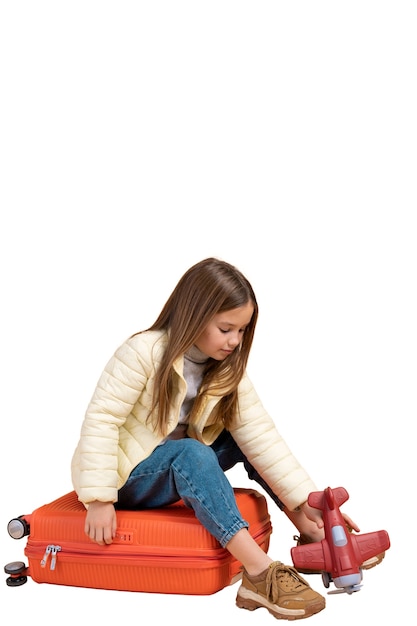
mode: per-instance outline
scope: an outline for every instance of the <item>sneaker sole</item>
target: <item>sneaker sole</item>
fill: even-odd
[[[304,609],[286,609],[275,604],[270,603],[267,599],[260,595],[255,593],[243,586],[241,586],[237,594],[236,601],[236,605],[240,608],[246,609],[252,611],[261,608],[265,608],[277,619],[293,620],[307,618],[319,612],[325,608],[325,598],[318,599],[316,603],[310,605]]]
[[[372,568],[381,563],[385,556],[385,552],[369,559],[363,563],[362,562],[361,568],[365,570],[368,570]]]

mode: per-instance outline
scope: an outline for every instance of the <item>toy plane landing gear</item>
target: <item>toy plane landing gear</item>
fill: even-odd
[[[356,584],[346,584],[342,588],[338,588],[328,591],[328,594],[346,593],[351,594],[360,590],[363,587],[360,583],[362,579],[362,571],[360,571],[360,579],[358,576]],[[328,572],[322,572],[322,580],[325,587],[328,588],[330,587],[330,583],[334,581]]]
[[[301,545],[291,548],[291,556],[296,569],[307,569],[322,572],[323,585],[328,589],[332,581],[337,589],[327,593],[338,593],[345,592],[349,594],[357,591],[361,588],[362,574],[361,564],[365,561],[390,548],[390,540],[387,532],[383,530],[365,534],[352,534],[347,531],[346,524],[339,508],[349,497],[348,492],[342,487],[332,489],[328,487],[323,492],[311,492],[307,500],[310,506],[323,511],[325,538],[320,542]]]

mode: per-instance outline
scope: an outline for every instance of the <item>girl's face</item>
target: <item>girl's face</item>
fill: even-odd
[[[241,343],[245,329],[251,320],[254,310],[254,305],[250,302],[245,305],[231,310],[218,313],[209,323],[197,339],[195,344],[199,350],[209,357],[219,361],[224,359],[231,354],[236,347]]]

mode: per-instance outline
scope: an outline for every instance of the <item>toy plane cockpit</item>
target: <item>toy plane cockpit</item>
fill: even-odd
[[[325,537],[322,541],[296,546],[291,549],[291,556],[296,569],[306,569],[321,572],[324,585],[327,589],[332,581],[337,589],[328,593],[346,592],[350,594],[361,589],[362,573],[361,564],[391,547],[388,533],[384,530],[363,534],[354,534],[349,532],[339,508],[349,497],[348,492],[342,487],[332,489],[328,487],[324,491],[309,493],[308,504],[312,507],[322,510],[323,514]]]

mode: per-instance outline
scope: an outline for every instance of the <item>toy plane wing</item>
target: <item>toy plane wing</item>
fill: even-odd
[[[291,555],[295,568],[300,569],[310,569],[316,571],[321,571],[326,569],[326,561],[322,542],[317,542],[298,546],[291,548]]]
[[[384,530],[374,532],[356,535],[351,533],[350,537],[356,553],[360,553],[360,561],[361,563],[387,550],[390,546],[390,541],[388,533]]]
[[[291,555],[294,565],[298,569],[310,569],[316,571],[331,571],[333,566],[331,551],[325,539],[321,542],[312,543],[293,547],[291,550]],[[390,547],[390,542],[388,533],[384,530],[359,535],[351,534],[349,536],[357,556],[357,563],[360,564],[386,550]]]

